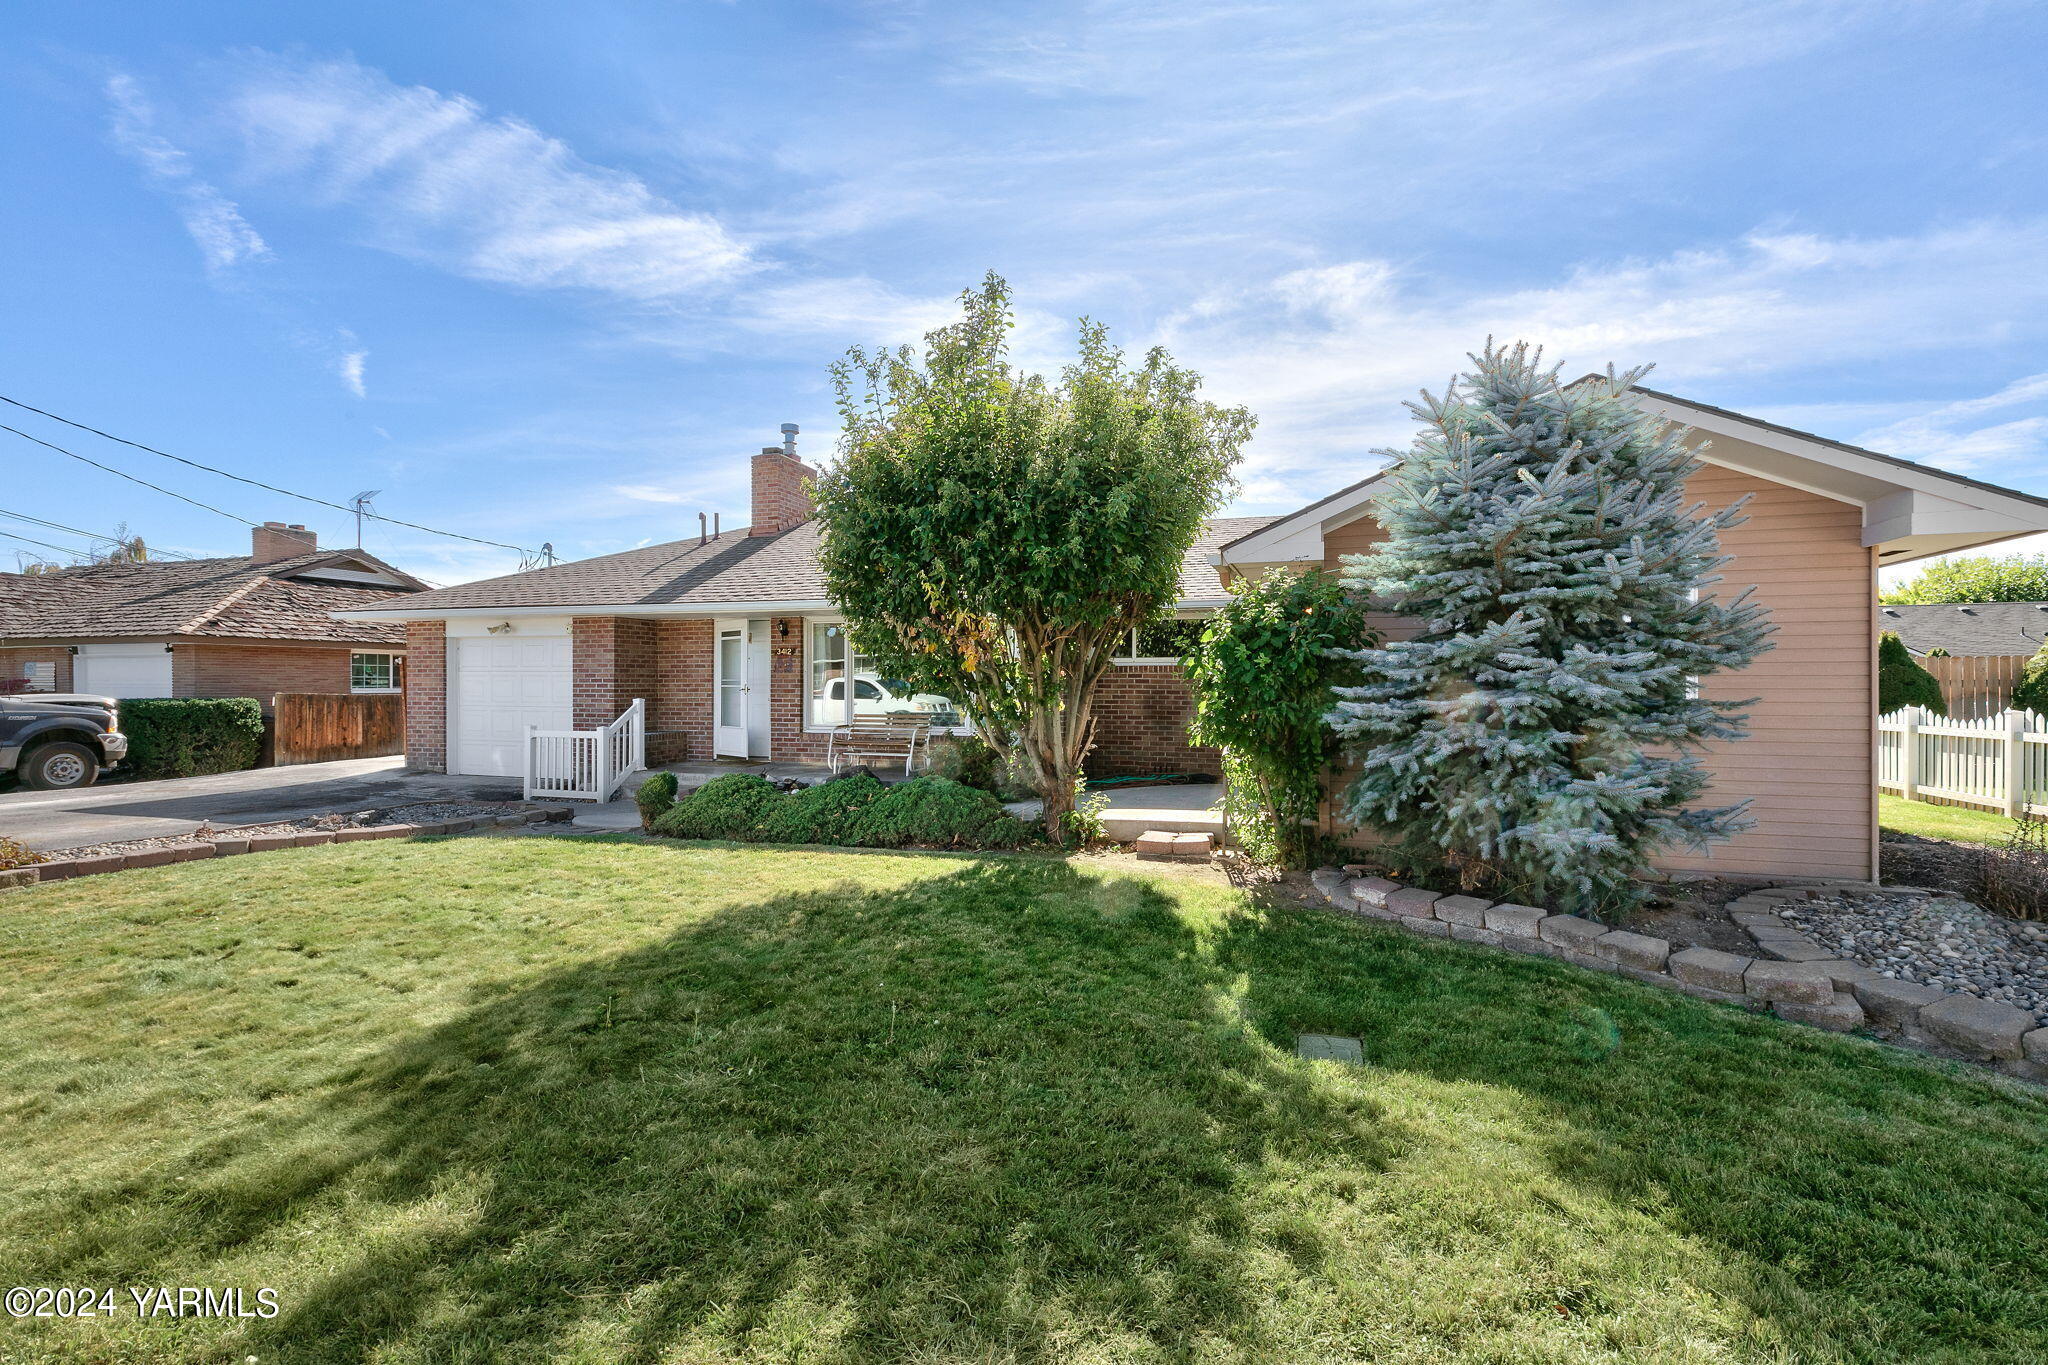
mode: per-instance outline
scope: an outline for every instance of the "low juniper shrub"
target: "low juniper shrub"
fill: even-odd
[[[771,783],[758,775],[736,773],[719,777],[679,800],[654,822],[654,833],[680,838],[749,840],[759,838],[757,827],[783,794]]]
[[[889,790],[872,774],[864,770],[857,770],[786,795],[771,807],[760,822],[756,837],[771,842],[844,845],[854,843],[854,834],[867,810]]]
[[[679,780],[673,772],[656,772],[638,787],[635,796],[643,830],[652,830],[655,822],[676,804]]]
[[[944,778],[920,777],[890,787],[868,807],[856,825],[850,842],[863,846],[994,849],[1018,847],[1029,840],[1028,828],[1007,813],[994,794]]]

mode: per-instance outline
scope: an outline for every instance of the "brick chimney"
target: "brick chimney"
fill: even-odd
[[[798,429],[795,424],[783,424],[785,438],[783,446],[764,447],[751,461],[752,516],[748,532],[750,537],[771,536],[793,528],[810,519],[812,512],[809,486],[816,473],[796,457],[794,447]]]
[[[288,524],[278,521],[268,521],[252,528],[252,559],[257,563],[268,563],[312,553],[317,550],[317,535],[301,524]]]

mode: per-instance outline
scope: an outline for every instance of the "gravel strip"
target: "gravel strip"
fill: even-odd
[[[2048,924],[2008,920],[1956,896],[1925,891],[1888,889],[1878,894],[1791,902],[1777,912],[1783,919],[1830,951],[1874,969],[1887,977],[1985,997],[2025,1009],[2048,1026]]]
[[[524,803],[424,803],[319,815],[291,821],[237,826],[203,826],[188,834],[160,836],[43,851],[45,858],[64,859],[132,852],[223,839],[401,824],[426,824],[468,818],[493,817],[528,809]]]

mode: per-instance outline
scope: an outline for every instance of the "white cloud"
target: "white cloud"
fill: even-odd
[[[1432,289],[1387,260],[1359,260],[1292,271],[1254,288],[1213,292],[1168,319],[1160,330],[1175,355],[1204,373],[1217,400],[1250,405],[1263,425],[1245,476],[1269,507],[1306,500],[1363,475],[1373,446],[1405,445],[1413,428],[1400,404],[1421,385],[1441,386],[1487,336],[1536,342],[1572,370],[1656,362],[1655,385],[1682,391],[1701,380],[1742,374],[1781,380],[1838,366],[1980,349],[1988,336],[2048,331],[2048,225],[1989,223],[1885,240],[1758,233],[1735,243],[1644,260],[1582,265],[1555,284],[1462,295]],[[1943,425],[1949,418],[2039,396],[2048,386],[2037,376],[1922,425],[1916,453],[1937,462],[1963,465],[2008,459],[2040,442],[2043,432],[2032,416],[1958,433]],[[1864,442],[1883,450],[1914,444],[1911,431],[1897,427]]]
[[[198,246],[208,271],[221,272],[271,254],[265,241],[241,215],[236,205],[194,172],[186,152],[156,131],[154,112],[134,80],[123,73],[108,79],[104,90],[111,107],[109,126],[112,144],[140,166],[149,182],[172,200],[189,235]]]
[[[2013,414],[2013,408],[2048,407],[2048,372],[2018,379],[1989,395],[1943,403],[1864,432],[1855,439],[1857,444],[1958,470],[1979,470],[2024,464],[2024,473],[2038,472],[2043,454],[2048,454],[2048,413]],[[2006,414],[1995,421],[1980,421],[1991,414]]]
[[[360,209],[378,246],[482,280],[528,288],[583,288],[638,303],[666,301],[727,281],[751,268],[747,251],[713,216],[677,207],[630,174],[587,163],[562,142],[511,116],[492,116],[466,97],[393,82],[381,73],[348,60],[302,63],[258,53],[236,67],[223,120],[245,149],[251,179],[301,191],[318,201]]]
[[[615,495],[633,502],[666,505],[678,505],[695,500],[687,493],[677,489],[644,484],[611,485],[611,492]]]
[[[364,376],[364,370],[368,352],[360,349],[343,353],[338,364],[338,372],[345,387],[358,398],[367,397]]]

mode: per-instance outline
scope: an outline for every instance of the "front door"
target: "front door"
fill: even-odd
[[[751,694],[747,622],[743,620],[719,620],[715,623],[716,637],[714,680],[714,757],[749,758],[748,736]]]

